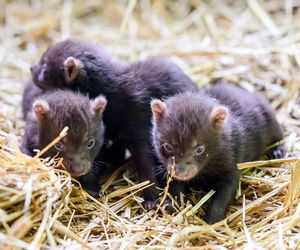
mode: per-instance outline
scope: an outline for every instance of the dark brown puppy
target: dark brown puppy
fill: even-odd
[[[55,139],[65,126],[69,128],[66,136],[46,152],[43,156],[48,157],[58,156],[63,158],[63,163],[66,169],[74,177],[78,177],[85,174],[90,171],[93,163],[103,143],[104,133],[104,127],[102,119],[102,114],[106,105],[106,100],[104,96],[99,96],[93,100],[81,94],[70,91],[59,90],[43,94],[33,83],[29,82],[24,93],[23,102],[23,110],[29,112],[23,114],[26,119],[25,133],[23,140],[22,151],[29,155],[34,155],[34,149],[42,149]],[[28,96],[33,98],[30,103]],[[32,107],[30,112],[28,106]]]
[[[101,94],[105,95],[108,101],[108,105],[104,114],[104,122],[106,126],[106,138],[113,141],[120,153],[114,157],[119,158],[124,158],[124,149],[128,148],[131,153],[133,161],[137,169],[139,175],[140,181],[150,180],[152,183],[156,183],[154,171],[155,160],[155,156],[152,151],[150,138],[151,130],[151,113],[150,104],[151,98],[161,98],[170,96],[185,91],[192,91],[197,90],[196,85],[175,65],[171,61],[164,59],[151,59],[125,66],[111,60],[100,46],[81,41],[67,40],[53,46],[46,51],[37,65],[32,67],[32,75],[35,83],[43,89],[64,88],[75,90],[79,90],[84,93],[88,93],[92,97]],[[155,205],[158,195],[155,185],[145,190],[144,189],[145,207],[150,209]]]
[[[237,163],[258,160],[265,152],[269,145],[283,138],[282,131],[268,102],[260,95],[247,92],[238,87],[222,84],[211,88],[206,92],[180,94],[170,98],[164,102],[157,100],[152,100],[153,124],[152,138],[154,146],[158,156],[165,168],[157,170],[166,173],[174,167],[176,172],[170,186],[170,193],[178,198],[180,193],[186,194],[187,187],[201,188],[206,191],[213,189],[217,192],[214,194],[204,218],[207,223],[214,223],[224,219],[226,210],[236,194],[240,174],[237,168]],[[283,156],[283,149],[275,149],[277,156]]]

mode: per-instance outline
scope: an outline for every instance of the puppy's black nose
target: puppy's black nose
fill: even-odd
[[[30,69],[31,73],[33,72],[36,66],[37,65],[31,65]]]

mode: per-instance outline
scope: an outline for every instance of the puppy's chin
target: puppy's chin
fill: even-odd
[[[70,172],[71,176],[77,178],[75,177],[79,177],[85,175],[85,173],[83,172],[76,172],[72,171],[74,172]]]

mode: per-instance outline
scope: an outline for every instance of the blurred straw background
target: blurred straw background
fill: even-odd
[[[178,248],[193,249],[300,249],[300,207],[299,203],[300,165],[300,104],[300,0],[199,1],[195,0],[164,1],[154,0],[102,1],[90,0],[42,1],[38,0],[24,1],[10,1],[0,0],[0,179],[0,249],[133,249],[137,248],[154,249]],[[285,130],[285,141],[290,159],[239,165],[244,169],[237,198],[229,210],[227,220],[208,227],[201,219],[203,214],[202,206],[210,196],[195,192],[191,197],[189,206],[178,207],[178,212],[171,217],[160,211],[145,212],[141,206],[141,191],[149,183],[138,183],[132,169],[124,166],[117,170],[102,186],[103,197],[98,200],[89,197],[66,172],[54,168],[61,163],[53,160],[41,160],[25,156],[18,150],[23,126],[20,103],[23,87],[29,76],[29,66],[38,60],[45,49],[51,44],[70,36],[99,42],[113,55],[126,63],[152,56],[169,56],[184,69],[187,74],[203,88],[212,81],[221,77],[250,91],[263,91],[272,103]]]

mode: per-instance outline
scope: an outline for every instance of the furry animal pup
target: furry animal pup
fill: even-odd
[[[51,157],[55,156],[62,157],[65,168],[70,172],[73,177],[78,177],[86,174],[91,170],[93,163],[97,156],[103,144],[104,134],[104,125],[102,119],[102,115],[107,103],[105,96],[99,96],[91,100],[86,96],[66,90],[59,90],[48,92],[43,94],[32,82],[29,82],[24,92],[23,103],[24,117],[26,117],[26,124],[22,147],[22,151],[31,156],[35,155],[34,149],[42,149],[55,139],[65,126],[69,128],[67,135],[61,141],[57,143],[44,154],[45,157]]]
[[[212,189],[216,191],[211,200],[204,218],[207,223],[215,223],[225,218],[226,211],[236,194],[240,173],[237,167],[237,163],[257,160],[266,153],[267,147],[283,138],[283,133],[277,121],[273,110],[265,98],[260,93],[250,93],[240,88],[224,84],[219,84],[204,92],[179,94],[163,101],[157,99],[152,101],[153,123],[152,138],[155,151],[164,167],[157,170],[163,177],[174,168],[174,179],[171,183],[169,192],[175,197],[179,198],[180,193],[187,194],[189,187],[198,188],[207,191]],[[284,156],[284,148],[280,146],[267,153],[275,159]]]

